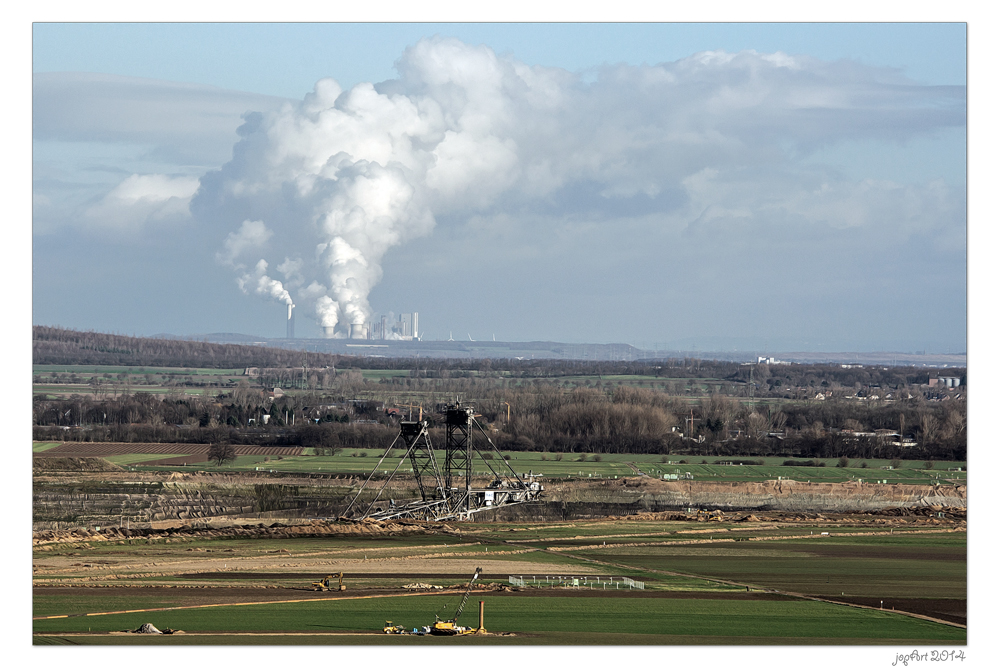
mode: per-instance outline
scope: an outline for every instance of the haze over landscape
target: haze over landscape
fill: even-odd
[[[296,337],[349,336],[349,327],[386,315],[419,312],[423,339],[549,340],[705,350],[965,352],[966,346],[966,32],[963,24],[430,25],[36,24],[34,31],[33,323],[138,335],[232,332],[271,338],[284,337],[286,304],[296,305]]]

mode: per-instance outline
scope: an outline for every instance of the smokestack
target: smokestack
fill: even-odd
[[[323,326],[324,338],[335,338],[335,326]]]
[[[414,312],[412,316],[412,335],[413,339],[419,338],[418,327],[418,313]]]
[[[293,310],[295,306],[291,302],[287,306],[286,338],[290,339],[294,339],[294,315]]]

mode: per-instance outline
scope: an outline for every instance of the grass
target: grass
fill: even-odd
[[[180,602],[176,599],[164,598],[148,594],[140,596],[111,590],[109,595],[92,595],[83,597],[67,593],[33,595],[32,616],[41,616],[98,613],[130,609],[178,606]]]
[[[460,583],[489,547],[491,559],[500,557],[504,565],[482,580],[505,582],[507,574],[521,575],[521,565],[550,564],[565,577],[569,562],[587,590],[546,598],[541,575],[533,581],[544,590],[530,593],[478,593],[470,598],[465,621],[474,624],[478,599],[486,600],[486,626],[493,632],[517,632],[517,638],[466,638],[470,643],[545,644],[964,644],[966,631],[893,613],[755,593],[713,579],[745,583],[758,590],[777,589],[806,595],[964,599],[966,594],[966,533],[954,532],[873,534],[823,538],[732,542],[732,537],[760,536],[793,538],[819,529],[806,525],[778,529],[726,530],[745,526],[660,522],[590,522],[541,524],[464,524],[461,535],[405,535],[388,538],[354,535],[320,538],[187,538],[182,542],[96,543],[83,552],[69,548],[35,554],[36,565],[57,564],[68,556],[76,561],[135,566],[131,583],[175,585],[169,596],[160,588],[107,589],[83,595],[71,589],[48,589],[34,597],[33,615],[75,614],[181,606],[205,601],[205,591],[186,587],[210,585],[232,590],[250,584],[300,589],[322,573],[321,559],[296,568],[300,558],[381,559],[446,553],[452,575],[414,575],[412,580],[444,585]],[[105,636],[35,637],[35,643],[141,644],[145,645],[309,643],[369,644],[385,646],[448,645],[438,638],[386,637],[378,632],[387,618],[408,627],[430,624],[436,614],[447,618],[460,599],[460,591],[434,596],[371,598],[317,598],[299,602],[212,607],[34,620],[34,633],[84,632],[99,633],[133,629],[146,622],[191,633],[174,637]],[[371,589],[376,594],[397,592],[404,579],[381,576],[379,572],[354,573],[345,565],[349,590]],[[498,553],[546,543],[517,544],[517,539],[545,539],[558,546],[608,543],[608,547],[565,552]],[[646,591],[605,590],[595,583],[597,578],[628,576],[646,582]],[[219,570],[226,563],[261,556],[276,559],[253,574]],[[163,576],[154,565],[185,559],[200,576]],[[310,632],[316,635],[197,635],[228,632]],[[717,538],[715,543],[668,545],[664,540]],[[696,597],[656,597],[657,591],[683,591]],[[863,532],[858,527],[822,528],[831,532]],[[637,546],[612,547],[613,539],[641,543]],[[511,540],[506,546],[481,540]],[[332,632],[369,634],[333,636]]]
[[[885,612],[858,609],[815,602],[779,599],[769,600],[701,600],[657,598],[636,594],[594,598],[476,595],[469,599],[472,606],[479,598],[486,601],[486,625],[491,631],[538,635],[543,639],[549,634],[578,639],[596,633],[619,638],[611,643],[631,644],[636,635],[668,643],[675,637],[738,637],[784,644],[789,638],[818,643],[837,643],[842,640],[860,640],[882,643],[946,642],[965,643],[965,631]],[[453,595],[365,599],[345,599],[160,611],[33,621],[34,632],[109,632],[135,628],[147,621],[162,629],[168,627],[193,632],[378,632],[386,618],[410,628],[432,623],[435,613],[448,618],[461,596]],[[472,612],[464,622],[475,623]]]
[[[83,365],[44,365],[34,364],[33,369],[33,375],[41,375],[55,373],[75,373],[79,375],[86,374],[90,375],[97,374],[162,375],[174,375],[243,376],[244,368],[227,369],[147,366],[143,367],[129,366]]]
[[[682,457],[690,463],[664,463],[660,455],[609,454],[600,456],[599,462],[590,454],[581,462],[579,454],[561,454],[549,453],[529,452],[506,452],[511,466],[520,473],[532,472],[550,478],[612,479],[635,476],[631,463],[643,473],[657,478],[665,474],[688,473],[697,481],[746,482],[773,480],[780,478],[801,482],[837,483],[861,480],[868,483],[881,482],[902,484],[965,483],[967,472],[947,471],[948,467],[967,467],[966,462],[937,462],[933,470],[924,470],[924,461],[907,461],[893,471],[881,469],[889,464],[888,460],[869,460],[867,468],[852,467],[836,468],[837,459],[822,459],[826,467],[781,466],[787,457],[764,458],[765,465],[717,465],[710,462],[721,458],[692,456]],[[366,475],[371,472],[384,453],[385,449],[345,449],[333,456],[285,456],[281,461],[272,456],[266,463],[263,457],[239,457],[235,462],[225,465],[226,469],[249,471],[262,466],[270,470],[285,472]],[[378,468],[380,473],[390,473],[399,463],[404,450],[394,449]],[[488,474],[488,467],[478,457],[474,462],[476,473]],[[187,464],[188,469],[216,469],[210,462]],[[409,460],[404,460],[398,471],[409,475]],[[444,451],[437,451],[440,466],[444,465]],[[499,460],[493,460],[493,467],[504,466]],[[141,443],[136,443],[137,450],[141,450]],[[156,467],[162,471],[171,468]],[[702,458],[709,463],[701,464]]]
[[[711,547],[674,549],[668,546],[625,547],[573,552],[608,563],[738,581],[764,588],[773,588],[812,595],[836,596],[842,594],[859,596],[965,598],[967,587],[966,546],[964,540],[954,539],[961,533],[912,536],[899,540],[883,536],[839,538],[759,542],[748,544],[721,541]]]
[[[408,370],[403,370],[391,369],[383,370],[361,369],[360,372],[363,378],[369,380],[379,380],[384,378],[399,377],[410,377],[412,371]]]
[[[172,391],[180,391],[183,395],[192,396],[213,395],[218,392],[218,388],[176,387],[170,387],[151,385],[133,385],[128,388],[128,393],[168,394]],[[57,395],[64,395],[68,396],[73,394],[90,395],[95,393],[94,388],[86,384],[34,384],[32,388],[34,394]],[[110,389],[108,393],[109,397],[113,393]],[[125,390],[119,387],[119,393]]]

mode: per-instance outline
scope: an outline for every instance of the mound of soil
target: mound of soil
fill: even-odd
[[[45,457],[33,456],[33,471],[39,472],[124,472],[124,469],[101,458],[91,457],[82,458],[62,457]]]

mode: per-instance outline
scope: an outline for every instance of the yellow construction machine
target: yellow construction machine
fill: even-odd
[[[346,587],[343,583],[344,574],[342,572],[335,575],[330,575],[318,582],[313,582],[311,585],[311,590],[316,591],[329,591],[334,590],[334,586],[332,583],[332,578],[338,577],[337,590],[341,591],[345,591]]]
[[[434,625],[430,627],[430,634],[435,635],[461,635],[475,633],[476,629],[461,626],[457,625],[458,619],[462,613],[472,589],[474,583],[482,571],[482,568],[477,567],[474,574],[468,584],[464,595],[453,618],[449,620],[442,620],[436,616]]]
[[[406,634],[406,630],[403,626],[399,625],[394,625],[392,621],[386,621],[383,630],[384,634]]]

